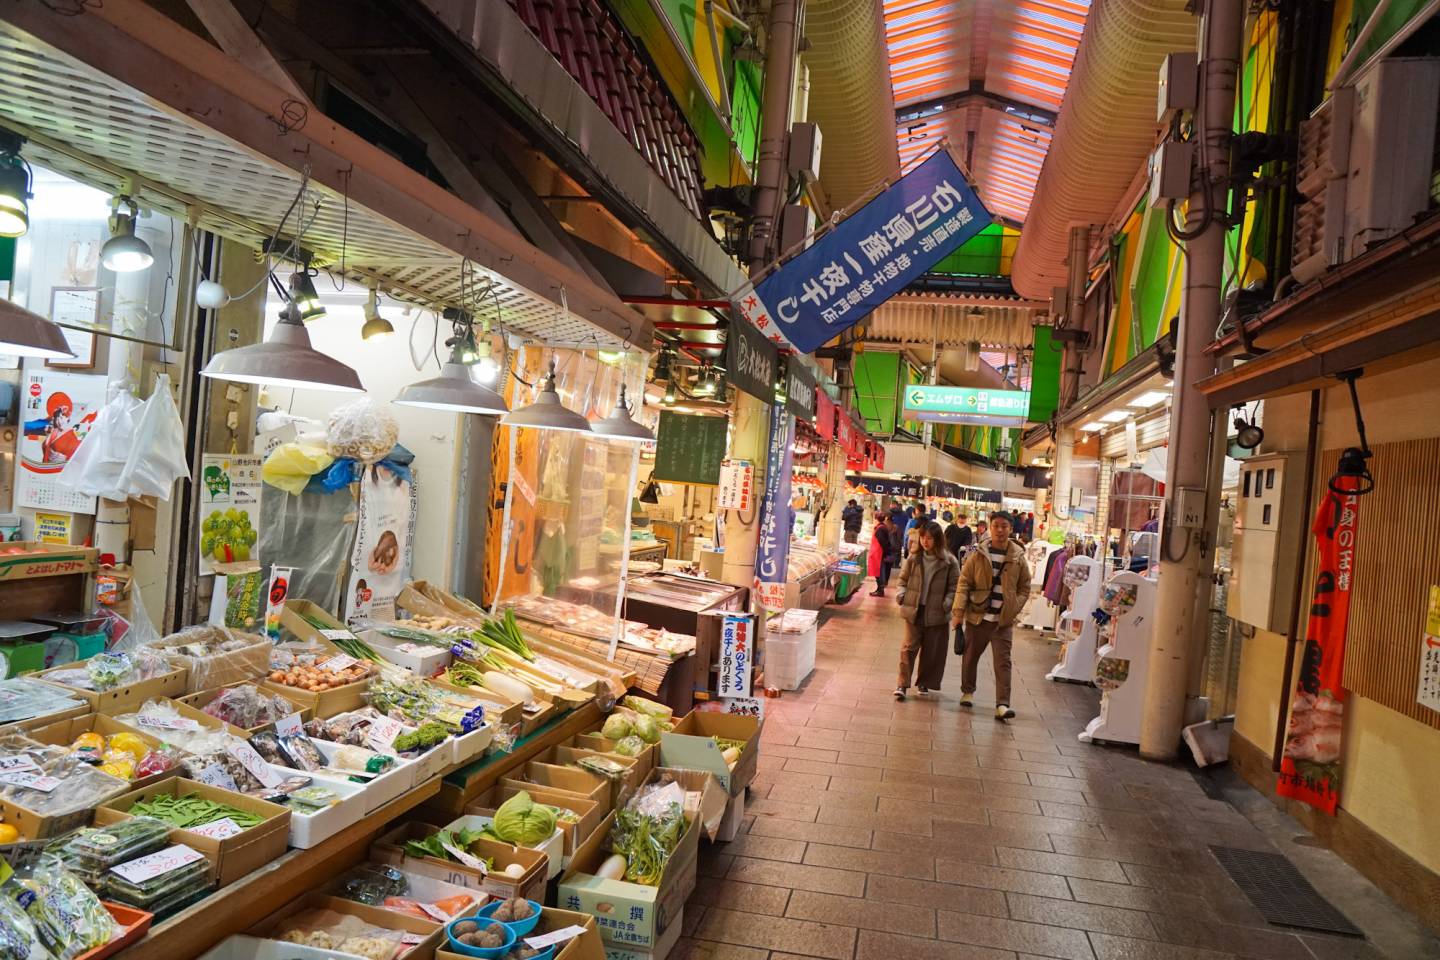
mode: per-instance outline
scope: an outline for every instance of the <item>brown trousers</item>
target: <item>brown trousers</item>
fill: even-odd
[[[902,640],[897,687],[906,690],[911,684],[913,675],[915,684],[930,690],[937,690],[941,687],[948,654],[948,625],[924,626],[906,622],[904,636]],[[918,658],[918,676],[914,675]]]
[[[993,647],[992,659],[995,676],[996,703],[1010,705],[1011,679],[1012,626],[1000,627],[996,621],[982,621],[977,624],[966,623],[964,627],[965,647],[962,662],[962,693],[975,693],[979,660],[987,647]]]

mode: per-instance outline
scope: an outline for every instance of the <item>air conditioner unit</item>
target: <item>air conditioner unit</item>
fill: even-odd
[[[1440,58],[1388,58],[1366,67],[1354,80],[1355,99],[1345,200],[1343,260],[1359,256],[1370,246],[1408,228],[1429,205],[1438,105],[1440,101]]]
[[[1354,98],[1354,88],[1341,87],[1298,126],[1297,189],[1302,199],[1296,210],[1292,244],[1292,275],[1301,283],[1314,279],[1339,260],[1342,246],[1345,180],[1348,169]]]

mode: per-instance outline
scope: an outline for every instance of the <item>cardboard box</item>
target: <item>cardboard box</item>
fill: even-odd
[[[86,702],[91,712],[114,714],[137,708],[146,701],[151,699],[182,696],[185,692],[188,680],[185,669],[176,669],[152,678],[121,685],[105,691],[93,691],[69,686],[50,678],[58,671],[78,668],[73,664],[34,673],[36,679],[49,683]]]
[[[522,790],[528,793],[534,801],[566,809],[576,814],[578,820],[572,823],[561,821],[559,825],[565,840],[564,855],[567,860],[573,855],[577,847],[595,831],[603,820],[606,812],[596,802],[571,793],[550,789],[532,784],[520,784],[515,781],[504,781],[464,807],[465,814],[492,815],[503,802]]]
[[[715,776],[717,782],[733,797],[751,783],[757,773],[761,723],[758,719],[713,712],[693,711],[676,723],[673,730],[661,734],[660,761],[663,767],[705,771]],[[721,750],[712,737],[745,741],[745,745],[732,770],[724,761]]]
[[[615,741],[606,738],[597,732],[578,735],[572,739],[569,745],[579,749],[595,751],[607,755],[614,755]],[[645,744],[644,749],[634,757],[636,764],[642,771],[642,781],[659,763],[659,744]]]
[[[204,707],[226,690],[241,687],[250,686],[267,695],[278,695],[289,701],[300,715],[302,722],[308,722],[314,715],[312,707],[298,701],[291,696],[291,688],[263,686],[258,682],[244,681],[187,695],[177,698],[179,702],[204,713]],[[251,728],[242,728],[247,735],[274,729],[274,723],[267,723]]]
[[[145,648],[161,655],[173,666],[187,670],[187,695],[250,680],[257,680],[269,673],[271,644],[267,638],[230,629],[232,637],[252,641],[246,646],[236,650],[218,653],[205,657],[195,657],[179,652],[177,648],[186,644],[183,633],[150,645]],[[221,628],[206,628],[215,636]]]
[[[166,697],[150,698],[156,700],[177,712],[181,718],[189,720],[208,730],[225,732],[242,739],[248,738],[248,731],[229,724],[179,700]],[[134,731],[164,738],[166,734],[163,728],[152,727],[137,720],[122,720],[121,717],[127,717],[139,713],[139,706],[129,706],[122,709],[106,708],[101,711],[105,715],[116,717],[117,722]]]
[[[3,544],[4,554],[0,556],[0,584],[42,577],[94,574],[97,570],[99,552],[96,548],[59,545],[32,541],[20,541]]]
[[[467,889],[431,876],[402,871],[409,886],[409,892],[403,895],[405,899],[427,904],[434,905],[439,901],[461,896],[467,897],[471,900],[468,906],[451,915],[451,920],[474,915],[489,899],[484,893]],[[322,888],[322,892],[335,896],[344,896],[346,877],[352,872],[348,870],[334,878]],[[367,866],[378,870],[382,868],[379,864],[364,863],[356,865],[356,869]],[[378,904],[382,909],[404,911]],[[388,866],[384,869],[395,869]]]
[[[605,960],[666,960],[680,939],[684,921],[683,922],[683,908],[673,919],[669,926],[652,949],[646,950],[631,946],[625,946],[603,941]]]
[[[217,883],[222,887],[241,878],[283,855],[287,847],[291,813],[287,807],[181,777],[172,777],[145,788],[129,792],[100,804],[95,811],[95,824],[106,825],[130,818],[129,808],[137,802],[162,795],[179,796],[193,794],[264,817],[261,823],[230,837],[218,840],[186,829],[171,829],[171,842],[185,844],[205,854],[216,866]]]
[[[428,960],[433,957],[436,949],[445,939],[444,926],[437,921],[420,919],[409,915],[321,893],[314,893],[292,901],[248,930],[253,935],[269,939],[281,935],[286,928],[288,919],[301,912],[311,910],[325,910],[353,916],[366,923],[383,929],[397,931],[412,945],[404,954],[405,960]],[[351,956],[335,950],[325,950],[320,952],[324,957],[347,958]],[[282,951],[277,957],[304,956]],[[289,949],[294,944],[282,944]]]
[[[23,838],[30,840],[41,840],[59,836],[79,827],[87,826],[91,821],[92,807],[88,806],[64,813],[48,813],[23,806],[19,800],[10,797],[0,798],[0,818],[14,826]],[[89,799],[90,803],[103,802],[119,796],[131,789],[130,785],[117,781],[114,791]],[[63,785],[50,795],[62,800],[65,796],[65,788]]]
[[[69,747],[82,733],[95,732],[107,738],[122,732],[136,734],[152,751],[161,747],[161,741],[145,731],[136,731],[105,714],[89,714],[83,716],[55,721],[26,731],[24,735],[40,743]],[[175,774],[170,770],[130,781],[132,788],[143,788]]]
[[[561,945],[553,960],[605,960],[605,950],[593,917],[589,915],[550,907],[544,907],[539,921],[533,932],[525,936],[534,937],[573,926],[585,927],[585,932]],[[446,949],[449,940],[442,936],[441,946],[436,954],[437,960],[473,960],[473,958]]]
[[[604,813],[612,809],[612,787],[609,781],[599,776],[577,768],[560,766],[542,761],[529,761],[521,771],[500,781],[505,786],[515,785],[519,789],[526,789],[531,784],[574,795],[594,802]]]
[[[371,860],[399,867],[405,871],[434,877],[464,888],[503,898],[522,897],[540,902],[544,902],[548,859],[539,851],[486,840],[479,840],[473,848],[479,856],[491,858],[493,866],[488,873],[451,860],[413,856],[405,852],[405,841],[426,839],[442,828],[434,825],[410,820],[380,837],[371,848]],[[519,864],[524,871],[518,879],[508,876],[504,871],[510,864]]]
[[[310,709],[314,717],[324,719],[349,711],[361,708],[366,704],[365,695],[368,690],[371,677],[331,689],[320,691],[309,691],[272,681],[267,678],[260,682],[262,686],[282,695],[291,701]]]
[[[559,875],[563,867],[565,841],[563,832],[557,825],[549,838],[538,844],[525,844],[524,847],[544,854],[547,859],[546,877],[547,881]],[[466,813],[447,824],[446,829],[454,831],[461,829],[482,830],[490,826],[493,820],[492,813]]]

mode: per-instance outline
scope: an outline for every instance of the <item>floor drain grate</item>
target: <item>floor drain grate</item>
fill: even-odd
[[[1211,846],[1210,850],[1231,878],[1271,925],[1333,933],[1363,938],[1364,934],[1339,911],[1323,898],[1288,859],[1281,854],[1220,846]]]

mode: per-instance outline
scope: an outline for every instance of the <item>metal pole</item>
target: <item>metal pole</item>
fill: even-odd
[[[1204,616],[1196,609],[1197,587],[1202,571],[1205,505],[1213,416],[1196,383],[1214,372],[1215,362],[1205,351],[1218,325],[1221,305],[1229,166],[1228,160],[1244,10],[1241,0],[1208,0],[1202,29],[1201,104],[1197,113],[1201,134],[1199,170],[1187,209],[1186,273],[1179,328],[1166,489],[1166,504],[1150,668],[1147,676],[1139,753],[1149,759],[1172,759],[1177,753],[1184,719],[1190,663],[1205,632]]]
[[[761,133],[753,205],[752,231],[748,250],[751,279],[755,280],[767,262],[777,257],[775,226],[785,194],[787,148],[799,32],[800,0],[775,0],[771,4],[767,30]]]

